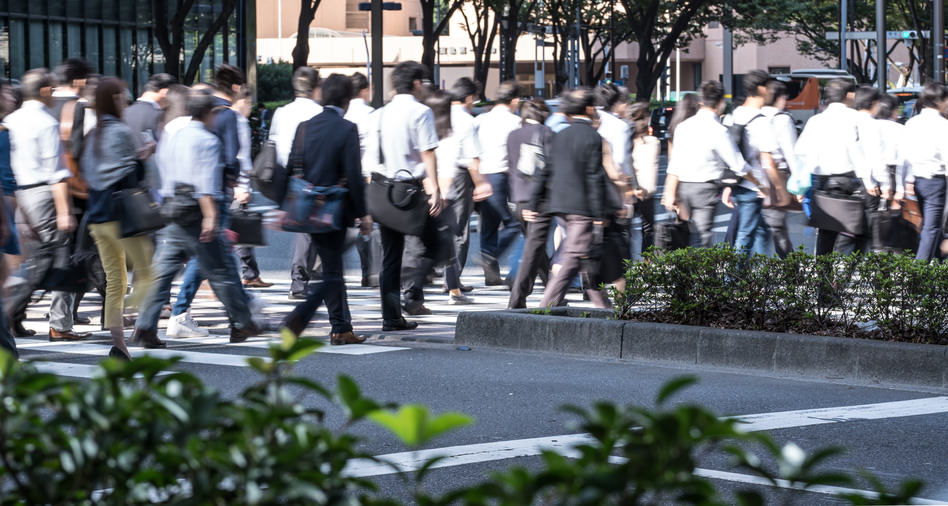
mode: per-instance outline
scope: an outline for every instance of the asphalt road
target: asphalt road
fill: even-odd
[[[358,287],[357,260],[350,252],[348,290],[356,330],[371,336],[364,346],[329,347],[298,363],[295,373],[331,385],[340,373],[354,377],[368,396],[387,402],[425,404],[435,412],[460,411],[475,417],[474,424],[441,437],[426,447],[451,456],[452,465],[433,471],[424,485],[428,491],[444,491],[482,479],[488,472],[508,469],[514,465],[537,466],[536,450],[523,439],[552,438],[576,433],[574,418],[559,409],[566,404],[588,406],[600,398],[623,404],[651,406],[661,384],[681,374],[698,375],[700,383],[684,392],[675,402],[698,402],[722,415],[759,415],[779,443],[794,442],[807,451],[839,444],[847,453],[832,459],[826,469],[851,470],[865,468],[891,486],[910,476],[928,483],[920,497],[948,503],[948,392],[896,389],[883,385],[845,384],[831,378],[816,377],[804,380],[746,374],[742,372],[673,367],[660,364],[481,349],[463,350],[452,344],[454,323],[458,310],[494,311],[504,309],[507,291],[485,288],[473,257],[463,281],[474,286],[475,306],[449,306],[437,287],[425,291],[434,315],[418,318],[423,323],[416,332],[381,333],[377,291]],[[194,318],[211,329],[210,338],[169,340],[169,349],[162,353],[184,355],[180,368],[193,372],[227,395],[235,395],[257,379],[245,363],[246,356],[262,356],[274,332],[239,345],[227,345],[227,322],[219,303],[207,292],[201,292],[193,307]],[[40,367],[66,376],[89,377],[108,350],[105,332],[96,331],[96,340],[85,343],[50,343],[44,340],[46,301],[31,307],[26,325],[39,331],[37,338],[18,340],[24,359],[45,361]],[[268,304],[265,315],[275,323],[289,311],[287,266],[292,243],[290,234],[271,232],[270,245],[257,251],[266,278],[278,285],[257,292]],[[750,478],[732,470],[725,456],[712,454],[702,458],[700,468],[728,493],[750,485],[765,490],[771,503],[790,493],[796,504],[839,504],[830,495],[787,491],[746,483]],[[399,461],[408,449],[381,428],[366,422],[352,427],[365,451]],[[409,501],[412,486],[398,476],[366,471],[387,496]],[[79,312],[93,318],[93,325],[79,330],[97,330],[99,297],[90,294]],[[306,335],[324,338],[328,332],[325,312],[319,311]],[[793,241],[812,247],[812,235],[794,217]],[[343,421],[341,412],[330,410],[327,424],[337,428]],[[573,294],[569,304],[581,306],[585,303]],[[860,405],[875,405],[870,417]],[[306,398],[304,403],[318,405],[318,398]],[[723,229],[728,218],[721,216],[718,225]],[[535,294],[528,303],[537,304],[540,294]],[[145,351],[132,348],[133,356]]]

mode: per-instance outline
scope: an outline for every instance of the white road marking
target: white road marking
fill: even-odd
[[[101,376],[103,372],[101,368],[98,364],[83,364],[39,361],[33,361],[29,363],[36,368],[39,372],[54,374],[60,376],[83,378],[87,379]],[[172,374],[170,371],[157,373],[159,376]],[[136,377],[142,378],[142,374],[137,374]]]
[[[250,339],[241,343],[230,344],[229,337],[219,336],[207,336],[209,337],[186,338],[163,338],[167,343],[182,345],[225,345],[229,347],[247,347],[261,349],[267,349],[272,345],[281,343],[280,339]],[[339,346],[332,346],[327,342],[325,346],[318,349],[316,353],[347,355],[356,356],[406,350],[411,349],[406,347],[380,346],[361,344],[354,344]]]
[[[433,466],[438,468],[540,455],[543,450],[555,450],[562,453],[567,452],[577,444],[590,441],[590,437],[587,433],[555,436],[466,445],[389,454],[376,456],[382,463],[364,460],[350,462],[345,471],[356,477],[365,477],[415,471],[425,462],[435,457],[446,457]],[[871,420],[943,413],[948,412],[948,397],[932,397],[905,401],[746,415],[733,417],[748,422],[740,427],[747,431],[770,430],[862,420]]]
[[[241,355],[188,351],[173,349],[146,349],[129,346],[133,356],[147,355],[158,358],[169,358],[180,356],[182,362],[235,367],[248,367],[247,360],[252,355]],[[28,349],[38,348],[44,351],[71,354],[99,356],[105,358],[111,345],[75,343],[30,343],[19,347]]]

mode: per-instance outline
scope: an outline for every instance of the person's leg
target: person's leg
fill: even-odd
[[[192,257],[188,262],[178,291],[178,295],[172,310],[172,316],[176,316],[185,313],[189,308],[201,284],[205,278],[198,258]]]
[[[560,263],[561,267],[545,291],[544,296],[541,302],[541,307],[554,307],[563,305],[568,284],[573,277],[580,272],[582,258],[588,255],[592,241],[592,219],[575,215],[566,215],[566,238],[561,248]]]
[[[775,252],[779,258],[785,258],[793,251],[793,247],[786,222],[787,212],[776,209],[763,209],[762,214],[764,220],[772,235]]]
[[[690,212],[690,217],[692,237],[692,244],[696,246],[706,248],[711,246],[712,240],[714,218],[717,202],[717,189],[715,185],[708,183],[679,183],[679,199]]]
[[[734,190],[733,198],[739,210],[739,214],[734,249],[748,253],[762,253],[759,249],[763,243],[759,236],[759,232],[763,227],[761,212],[762,208],[762,200],[758,196],[756,191],[737,186]]]
[[[405,236],[399,232],[380,225],[380,231],[382,250],[382,267],[379,281],[383,322],[396,322],[401,320],[401,298],[400,294],[401,282],[401,267]]]
[[[928,261],[936,257],[941,240],[946,192],[946,182],[944,176],[934,178],[917,178],[915,182],[915,192],[922,212],[923,220],[919,246],[916,259]]]
[[[509,200],[509,179],[506,173],[494,175],[499,176],[492,179],[493,194],[492,198],[495,198],[495,204],[500,215],[502,228],[498,231],[497,255],[498,259],[516,241],[520,234],[520,229],[518,221],[511,212],[508,204]]]
[[[73,330],[74,317],[73,302],[76,295],[75,292],[51,291],[51,300],[49,314],[49,324],[50,328],[60,332],[65,332]]]
[[[465,171],[457,175],[452,182],[450,192],[454,197],[451,201],[451,205],[457,220],[455,240],[456,250],[458,257],[459,268],[462,272],[466,265],[470,242],[470,231],[469,222],[474,209],[473,192],[473,183],[470,174]]]
[[[109,329],[115,348],[119,349],[126,356],[130,356],[125,342],[123,321],[125,290],[127,283],[126,256],[121,243],[121,232],[117,221],[98,224],[89,224],[89,230],[97,248],[106,277],[106,292],[103,304],[104,308],[104,315],[103,326]]]
[[[546,249],[552,223],[552,218],[548,215],[537,216],[537,220],[526,224],[526,236],[523,255],[520,262],[520,267],[512,287],[508,305],[509,309],[526,308],[526,298],[533,292],[535,277],[540,270],[549,266],[549,260],[547,256]]]
[[[345,288],[343,260],[342,256],[343,250],[340,246],[345,238],[345,231],[314,235],[312,240],[317,249],[318,254],[323,261],[323,269],[321,282],[323,295],[329,315],[332,334],[340,334],[352,331],[352,328]]]
[[[150,290],[154,280],[154,273],[152,269],[152,264],[154,257],[154,245],[148,237],[139,236],[121,239],[121,244],[133,269],[132,292],[125,300],[125,309],[137,310]]]
[[[248,305],[248,298],[241,285],[235,258],[231,253],[228,246],[219,234],[215,235],[210,242],[199,242],[197,234],[189,234],[185,239],[199,260],[203,271],[207,278],[215,294],[222,304],[229,317],[232,327],[239,329],[254,328],[254,323]]]
[[[501,174],[489,174],[484,176],[490,183],[494,189],[493,193],[487,200],[480,202],[480,223],[481,255],[485,273],[485,282],[489,285],[502,284],[498,262],[499,257],[502,253],[499,230],[504,220],[503,212],[507,205],[505,193],[497,190],[504,185],[504,179]]]
[[[291,280],[290,291],[291,294],[303,294],[310,279],[311,271],[315,262],[315,259],[312,253],[311,240],[309,234],[296,234],[294,249],[291,263],[290,276]]]
[[[434,266],[436,256],[442,246],[437,243],[438,233],[437,234],[438,223],[435,218],[428,217],[427,221],[421,236],[405,236],[405,251],[402,260],[402,266],[401,277],[404,307],[409,308],[417,307],[424,303],[424,292],[425,278]]]
[[[833,252],[835,248],[836,243],[839,233],[837,232],[824,229],[817,229],[817,240],[815,248],[815,255],[825,255]]]
[[[641,225],[641,246],[642,252],[645,252],[654,245],[655,206],[655,197],[651,196],[645,199],[637,201],[634,205],[634,212],[640,217]]]
[[[250,281],[258,279],[260,275],[259,267],[256,260],[253,247],[247,246],[240,246],[235,248],[235,251],[240,261],[241,271],[241,278],[245,281]]]
[[[168,225],[158,233],[157,246],[153,264],[153,268],[155,272],[154,281],[148,293],[143,299],[139,314],[135,324],[136,331],[156,331],[162,306],[168,299],[172,283],[182,264],[190,255],[189,250],[182,236],[188,232],[178,225],[173,223]]]
[[[38,288],[52,265],[55,246],[66,238],[56,230],[55,210],[51,194],[47,188],[39,187],[31,189],[17,191],[18,216],[23,225],[24,250],[29,252],[16,271],[9,276],[5,285],[7,294],[6,303],[9,324],[15,328],[21,326],[34,290]]]

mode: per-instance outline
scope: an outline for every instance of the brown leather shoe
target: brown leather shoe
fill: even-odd
[[[265,282],[258,277],[250,280],[243,280],[243,286],[250,288],[268,288],[273,286],[273,283]]]
[[[93,335],[90,333],[77,333],[71,330],[65,331],[60,331],[50,328],[49,331],[49,341],[53,342],[70,341],[78,341],[87,339]]]
[[[167,347],[166,343],[158,338],[156,330],[143,330],[136,327],[130,339],[131,345],[140,346],[147,349],[165,348]]]
[[[231,327],[230,336],[230,343],[240,343],[245,341],[250,337],[258,336],[261,332],[261,329],[256,324],[252,323],[250,326],[241,328]]]
[[[336,334],[330,334],[330,343],[333,345],[359,344],[362,343],[366,340],[366,336],[356,335],[352,331]]]

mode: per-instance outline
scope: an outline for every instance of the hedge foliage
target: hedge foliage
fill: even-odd
[[[663,253],[647,252],[641,262],[628,263],[624,290],[610,289],[616,318],[727,328],[871,338],[948,345],[948,264],[919,262],[907,255],[883,253],[813,256],[798,250],[785,259],[760,255],[750,256],[728,248],[717,247],[705,249],[685,249]]]

